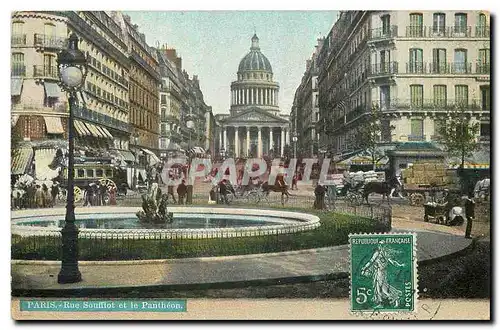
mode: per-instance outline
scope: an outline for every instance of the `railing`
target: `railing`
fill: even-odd
[[[424,135],[408,135],[408,141],[424,141],[426,140],[426,136]]]
[[[17,34],[11,36],[11,45],[14,46],[23,46],[27,44],[26,34]]]
[[[57,67],[53,66],[49,66],[49,67],[42,65],[34,65],[33,68],[33,77],[38,78],[46,78],[59,79],[58,76],[58,71]]]
[[[480,26],[475,26],[475,36],[477,37],[490,38],[490,26],[484,25],[478,25]]]
[[[346,122],[348,122],[358,117],[364,113],[369,111],[370,109],[366,106],[362,105],[364,106],[359,106],[354,109],[346,114]]]
[[[417,101],[413,101],[410,99],[401,99],[393,98],[382,102],[379,100],[371,102],[373,106],[382,110],[390,111],[405,110],[412,110],[419,111],[417,110],[434,111],[452,111],[463,108],[470,111],[475,111],[479,110],[488,111],[491,109],[481,109],[482,105],[480,99],[465,100],[465,101],[445,99],[421,99]]]
[[[24,64],[14,63],[13,63],[11,67],[11,77],[25,77],[26,75],[26,67]]]
[[[96,112],[92,110],[82,107],[76,107],[74,112],[76,117],[94,122],[117,129],[123,131],[129,131],[129,124],[101,113]]]
[[[397,74],[398,72],[398,62],[386,62],[384,63],[377,63],[372,65],[371,68],[370,72],[367,74],[370,76],[388,75]]]
[[[132,58],[138,63],[152,76],[157,80],[161,80],[159,72],[153,67],[145,60],[135,51],[134,50],[130,52]]]
[[[48,112],[67,113],[68,111],[67,105],[66,103],[62,104],[58,104],[51,106],[45,106],[42,102],[38,103],[32,102],[20,102],[22,103],[12,104],[12,111],[19,112]]]
[[[65,38],[52,36],[41,34],[34,34],[34,46],[57,49],[62,49],[67,47],[67,39]]]
[[[375,28],[370,30],[370,40],[385,39],[390,38],[397,37],[398,33],[398,26],[395,25],[391,25],[388,29],[386,28]]]
[[[406,74],[472,74],[472,63],[468,62],[439,63],[412,62],[408,62],[410,63],[406,63]],[[476,73],[481,73],[477,70],[485,70],[487,69],[489,74],[489,63],[487,68],[485,64],[480,67],[476,66]]]
[[[479,74],[490,74],[490,63],[476,63],[476,73]]]
[[[436,37],[451,38],[457,38],[472,37],[472,30],[471,26],[423,26],[417,25],[415,26],[407,26],[405,36],[413,38],[432,38]]]

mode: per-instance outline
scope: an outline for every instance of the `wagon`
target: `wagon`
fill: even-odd
[[[424,206],[424,221],[427,222],[433,221],[439,224],[446,224],[447,222],[447,214],[449,210],[447,205],[445,204],[431,203],[426,203],[422,206]]]

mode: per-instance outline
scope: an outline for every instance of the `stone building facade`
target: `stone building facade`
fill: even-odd
[[[335,155],[344,154],[353,151],[355,129],[369,114],[372,108],[381,109],[383,114],[380,147],[393,148],[395,144],[409,142],[432,142],[437,140],[438,118],[443,118],[453,111],[464,107],[472,120],[481,124],[481,129],[478,137],[479,141],[490,141],[490,36],[489,13],[477,11],[343,11],[326,38],[319,56],[319,98],[320,116],[318,126],[320,137],[320,147]]]

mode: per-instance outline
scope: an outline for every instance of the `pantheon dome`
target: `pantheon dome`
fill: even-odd
[[[259,38],[254,34],[251,41],[250,51],[240,61],[237,73],[237,79],[231,83],[231,103],[229,115],[221,114],[216,116],[220,126],[218,141],[219,152],[223,152],[231,157],[278,157],[284,154],[284,146],[289,143],[290,137],[288,117],[280,114],[278,100],[279,84],[273,80],[273,70],[270,62],[260,49],[259,44]]]
[[[273,81],[273,73],[271,63],[261,51],[259,45],[259,39],[255,33],[251,40],[250,52],[243,57],[239,64],[237,74],[237,80],[232,82],[231,87],[231,116],[256,106],[262,109],[270,112],[276,115],[279,113],[278,98],[279,84]]]

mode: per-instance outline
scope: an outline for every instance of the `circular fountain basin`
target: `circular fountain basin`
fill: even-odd
[[[314,229],[320,225],[319,217],[313,215],[295,212],[269,210],[199,207],[169,207],[168,211],[173,213],[173,222],[169,224],[160,224],[156,225],[140,223],[135,214],[140,209],[131,207],[83,208],[76,209],[76,219],[75,223],[79,229],[79,237],[88,238],[124,238],[145,239],[182,238],[189,239],[255,236],[291,233]],[[12,233],[22,236],[59,236],[64,223],[65,209],[36,209],[38,210],[17,211],[12,213]]]

